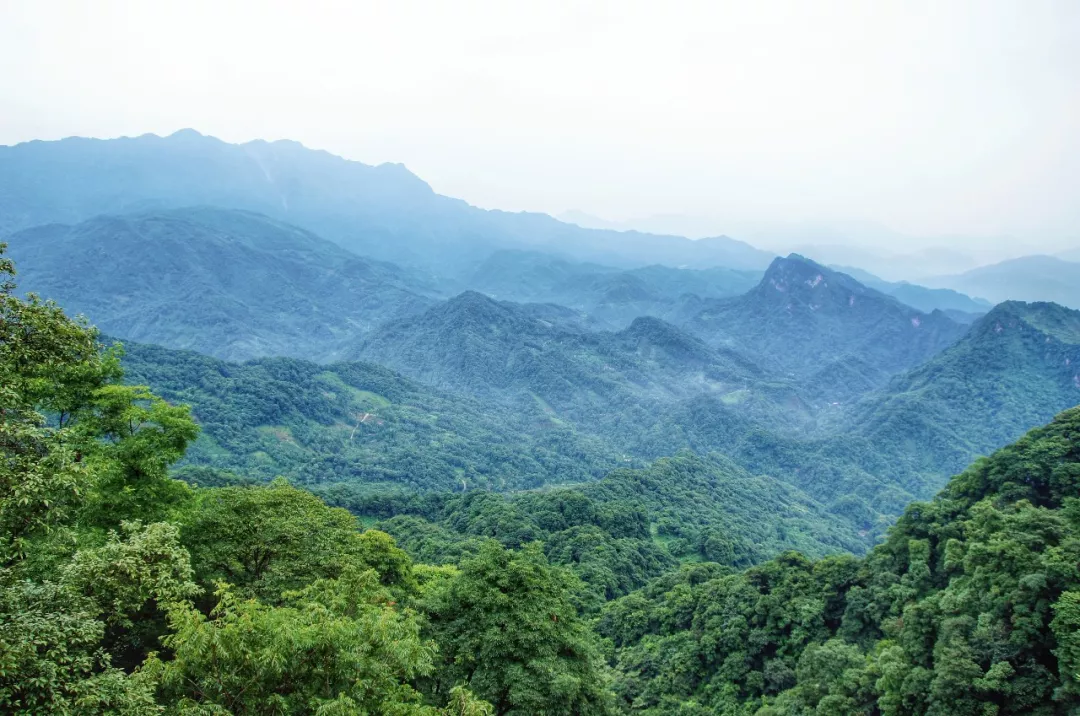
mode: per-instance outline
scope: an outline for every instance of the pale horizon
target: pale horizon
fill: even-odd
[[[810,236],[850,233],[834,242],[895,254],[897,236],[910,238],[912,251],[938,246],[988,257],[1059,252],[1080,247],[1080,61],[1080,5],[1064,1],[752,3],[679,3],[660,14],[647,4],[470,2],[450,8],[436,3],[136,3],[55,1],[7,4],[0,12],[0,60],[21,71],[0,76],[0,144],[75,136],[166,135],[185,127],[232,142],[289,139],[367,164],[402,163],[440,193],[486,208],[562,215],[575,210],[644,230],[665,216],[697,230],[669,231],[686,235],[725,234],[777,252]]]

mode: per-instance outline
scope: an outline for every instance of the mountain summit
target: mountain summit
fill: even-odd
[[[884,294],[867,287],[846,274],[829,269],[798,254],[791,254],[785,258],[779,257],[773,260],[761,281],[751,292],[762,305],[770,305],[794,314],[802,311],[832,313],[851,313],[859,299],[869,299],[872,307],[881,299],[889,299]]]
[[[864,285],[844,273],[834,271],[794,253],[774,260],[757,286],[742,296],[705,302],[701,311],[691,318],[687,325],[713,344],[738,347],[757,356],[763,364],[783,372],[805,378],[817,376],[826,393],[847,395],[883,384],[893,374],[916,365],[955,341],[966,329],[939,311],[924,313]]]

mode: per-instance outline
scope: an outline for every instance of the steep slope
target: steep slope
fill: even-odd
[[[1073,409],[957,475],[933,502],[914,504],[866,558],[836,557],[814,562],[794,552],[736,574],[706,564],[684,567],[605,607],[597,624],[616,649],[616,688],[627,712],[657,716],[670,713],[843,714],[1074,714],[1080,704],[1080,639],[1080,530],[1076,496],[1080,490],[1080,409]]]
[[[58,301],[72,312],[85,314],[106,333],[122,338],[191,349],[224,358],[243,359],[271,354],[324,360],[334,357],[343,341],[352,340],[382,321],[418,312],[432,304],[432,292],[424,281],[393,265],[365,260],[304,230],[249,212],[202,207],[99,217],[72,226],[54,225],[21,231],[9,238],[10,254],[18,262],[21,288]]]
[[[843,429],[871,440],[883,451],[906,456],[912,470],[956,472],[975,458],[1017,438],[1027,430],[1045,422],[1064,409],[1080,404],[1080,312],[1049,303],[1005,302],[980,319],[962,339],[925,364],[895,378],[886,389],[860,403]]]
[[[108,140],[70,138],[53,142],[33,142],[0,148],[0,234],[49,223],[78,223],[96,215],[204,204],[257,211],[308,229],[366,256],[421,266],[449,275],[498,248],[527,247],[554,251],[581,259],[630,267],[656,263],[762,269],[772,256],[724,236],[700,241],[642,233],[588,230],[539,214],[485,211],[434,193],[428,185],[397,163],[371,167],[288,141],[231,144],[185,129],[167,137],[148,135]]]
[[[1027,256],[977,268],[959,275],[935,277],[926,281],[929,285],[952,288],[970,295],[982,297],[996,303],[1011,300],[1034,302],[1053,302],[1075,309],[1080,309],[1080,263],[1049,256]]]
[[[769,367],[806,379],[817,375],[815,390],[842,399],[885,382],[890,375],[918,364],[955,341],[966,329],[939,312],[925,314],[865,286],[846,275],[828,269],[797,255],[775,260],[757,287],[740,297],[705,302],[703,309],[685,324],[712,344],[740,348]],[[845,381],[853,374],[849,367],[838,372],[833,366],[838,362],[851,366],[867,380],[858,386]]]
[[[281,474],[301,484],[344,483],[370,488],[381,483],[415,490],[508,489],[593,480],[626,461],[610,449],[548,419],[540,409],[513,411],[424,387],[383,367],[362,363],[317,364],[293,359],[271,358],[241,364],[226,362],[195,353],[127,342],[123,361],[127,381],[147,385],[168,400],[190,404],[203,432],[184,458],[187,468],[210,468],[238,473],[250,479],[268,481]],[[202,473],[197,470],[191,473],[198,482]]]

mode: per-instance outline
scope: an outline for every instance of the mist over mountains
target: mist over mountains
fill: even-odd
[[[1048,510],[1053,529],[1024,529],[1024,536],[1064,534],[1072,497],[1059,505],[1042,484],[1068,493],[1076,452],[1073,407],[1080,402],[1080,321],[1075,264],[1061,257],[1027,257],[916,282],[882,280],[859,253],[810,246],[807,253],[839,257],[832,266],[799,253],[776,256],[729,237],[689,238],[576,226],[539,214],[486,211],[440,195],[400,165],[365,166],[289,142],[230,144],[188,130],[167,137],[43,142],[0,148],[0,223],[19,286],[3,285],[5,318],[0,367],[48,413],[21,426],[24,434],[72,434],[98,476],[76,528],[89,544],[112,528],[106,550],[124,549],[115,530],[162,529],[204,589],[236,580],[247,601],[191,602],[191,618],[226,630],[234,608],[280,616],[328,614],[354,596],[325,598],[316,591],[363,579],[380,620],[418,618],[412,633],[446,645],[508,603],[530,608],[538,593],[552,603],[484,644],[570,624],[582,646],[573,669],[604,669],[610,680],[587,676],[595,704],[498,713],[671,713],[704,698],[726,714],[737,704],[781,706],[812,683],[843,691],[836,676],[806,676],[816,654],[840,649],[847,674],[884,653],[904,664],[915,658],[884,638],[902,627],[868,620],[867,599],[917,625],[931,562],[927,535],[976,536],[1014,516],[998,510]],[[663,615],[731,609],[724,634],[756,619],[747,608],[791,624],[789,600],[811,617],[814,638],[788,658],[776,646],[795,639],[755,626],[773,655],[741,654],[742,643],[715,647],[761,675],[715,671],[709,658],[693,656],[694,673],[725,681],[721,697],[679,679],[686,669],[654,656],[650,643],[677,657],[698,649],[702,627]],[[126,642],[102,642],[126,669],[153,662],[151,640],[173,628],[153,609],[123,622]],[[500,701],[483,679],[456,671],[457,657],[433,672],[455,680],[453,696],[419,678],[406,687],[438,714],[463,697],[467,714],[473,690]],[[939,548],[946,592],[966,560],[955,536]],[[1027,666],[985,657],[969,673],[1026,673]],[[101,328],[104,346],[94,336],[34,294]],[[202,645],[177,632],[165,644],[205,656]],[[997,479],[996,499],[962,507]],[[463,622],[444,621],[451,602],[470,612]],[[568,665],[528,657],[525,663],[564,673]],[[527,681],[558,690],[568,681],[539,676]],[[871,713],[840,706],[817,707],[814,713]],[[987,574],[978,544],[970,574]],[[795,595],[766,605],[772,590]],[[0,573],[0,615],[8,592]],[[382,669],[391,656],[368,657]]]
[[[724,236],[700,242],[648,234],[585,230],[555,220],[546,215],[482,210],[433,192],[427,184],[400,165],[367,166],[287,141],[229,144],[189,129],[164,137],[152,135],[111,140],[71,138],[55,142],[35,142],[0,148],[0,183],[3,187],[0,234],[49,223],[77,223],[98,214],[204,205],[251,210],[301,226],[362,255],[442,271],[449,267],[459,268],[497,248],[538,248],[589,261],[603,257],[607,263],[630,267],[662,262],[699,267],[764,268],[772,256]]]
[[[839,495],[836,484],[879,485],[861,496],[870,514],[887,515],[910,497],[874,498],[873,489],[921,496],[940,482],[961,458],[935,457],[894,470],[845,448],[847,457],[813,458],[855,409],[865,416],[904,404],[901,377],[941,361],[985,331],[984,314],[1000,314],[983,295],[994,285],[994,301],[1017,292],[1051,291],[1068,306],[1071,262],[1035,256],[919,284],[886,281],[861,268],[829,267],[798,254],[781,259],[724,236],[702,240],[574,226],[543,215],[486,211],[437,194],[401,165],[366,166],[289,142],[231,144],[187,130],[163,138],[152,135],[114,140],[70,139],[0,148],[0,217],[23,287],[86,315],[110,336],[237,361],[276,356],[319,362],[364,360],[385,366],[433,388],[532,416],[532,424],[564,427],[633,460],[655,459],[682,447],[724,453],[830,501]],[[953,441],[954,454],[969,456],[1005,442],[1072,400],[1067,379],[1058,392],[1040,391],[1031,414],[1003,417],[993,438]],[[1023,381],[1009,389],[1023,395],[1034,384]],[[951,403],[934,409],[942,417],[959,408]],[[980,372],[970,365],[961,371],[970,382]],[[1034,303],[1034,315],[1060,309]],[[886,424],[867,416],[861,425]]]

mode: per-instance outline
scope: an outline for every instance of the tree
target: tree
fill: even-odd
[[[109,489],[138,492],[140,487],[124,481],[133,475],[111,461],[134,449],[140,429],[174,431],[176,449],[154,459],[168,463],[194,434],[194,426],[183,410],[169,413],[170,425],[146,424],[113,438],[98,429],[96,414],[125,409],[115,383],[120,376],[116,352],[102,352],[95,331],[82,322],[69,319],[57,306],[30,296],[24,301],[14,295],[14,268],[0,243],[0,708],[8,713],[152,714],[160,711],[152,697],[152,683],[142,674],[128,674],[113,666],[105,634],[110,625],[123,627],[126,616],[154,601],[191,593],[188,561],[169,525],[128,525],[124,538],[101,535],[100,546],[84,521],[89,502],[104,475],[122,476]],[[151,422],[166,415],[160,411],[146,418]],[[76,551],[80,532],[87,546]],[[137,396],[154,401],[145,390]],[[153,479],[169,482],[160,472]]]
[[[441,650],[441,665],[431,690],[437,695],[447,693],[449,684],[466,683],[474,693],[492,703],[497,714],[605,714],[612,708],[594,638],[577,616],[570,597],[574,582],[566,571],[549,566],[539,544],[533,543],[516,552],[508,551],[492,539],[483,544],[477,556],[463,561],[458,574],[427,595],[425,603],[433,634]]]
[[[283,594],[279,604],[271,605],[241,596],[226,586],[218,590],[218,604],[209,618],[189,605],[177,604],[169,614],[173,632],[162,641],[172,652],[172,660],[151,660],[147,669],[161,681],[161,696],[174,713],[313,714],[432,714],[436,711],[421,704],[420,694],[404,682],[432,671],[435,647],[420,638],[420,627],[414,613],[398,610],[374,570],[359,571],[349,568],[339,578],[318,580],[301,590]]]
[[[376,569],[384,586],[409,589],[414,585],[409,557],[384,533],[373,531],[362,533],[355,517],[343,509],[329,507],[317,497],[278,479],[269,486],[226,487],[198,491],[196,506],[184,520],[183,541],[190,551],[199,581],[209,588],[217,581],[228,582],[237,594],[275,603],[285,591],[299,589],[317,579],[338,577],[348,567]]]

